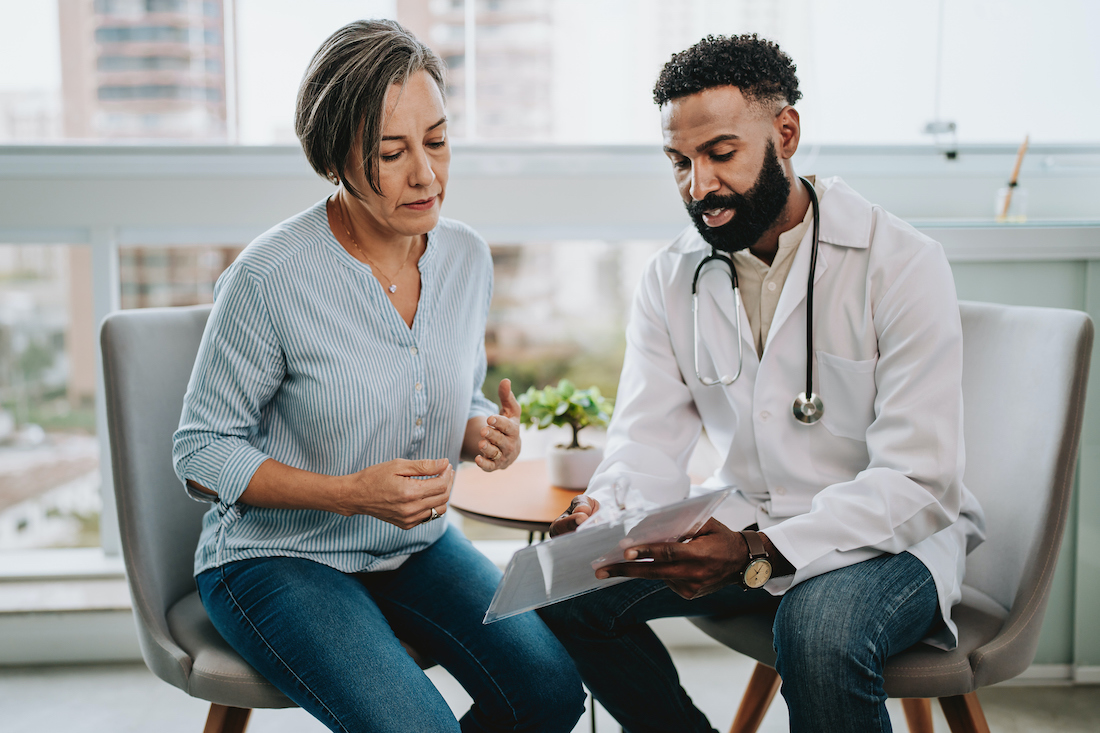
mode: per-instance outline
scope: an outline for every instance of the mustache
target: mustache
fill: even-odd
[[[685,204],[688,212],[693,218],[700,219],[704,212],[719,209],[731,209],[736,210],[744,204],[745,200],[743,196],[736,194],[721,195],[712,193],[706,196],[703,200],[697,201],[691,201]]]

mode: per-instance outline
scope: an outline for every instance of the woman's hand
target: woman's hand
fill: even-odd
[[[340,499],[340,513],[346,515],[367,514],[405,529],[409,529],[446,513],[455,471],[447,459],[415,460],[397,459],[372,466],[345,477],[347,481]]]
[[[498,390],[501,406],[499,415],[489,417],[484,427],[480,429],[474,461],[483,471],[489,472],[506,468],[512,464],[520,453],[521,442],[519,418],[521,413],[521,408],[511,390],[511,383],[509,379],[503,379],[499,385]]]

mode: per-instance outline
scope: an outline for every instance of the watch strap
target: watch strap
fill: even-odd
[[[759,558],[767,558],[768,554],[765,546],[757,531],[751,530],[743,530],[741,533],[747,545],[750,561]]]

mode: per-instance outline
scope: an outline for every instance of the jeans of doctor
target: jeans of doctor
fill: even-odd
[[[280,690],[333,731],[370,732],[445,731],[571,731],[584,710],[584,694],[577,671],[563,648],[533,612],[483,626],[482,620],[501,573],[452,526],[434,545],[412,556],[398,570],[353,576],[306,559],[275,557],[241,561],[205,571],[197,577],[201,598],[213,623],[229,644]],[[471,708],[458,722],[441,695],[400,644],[398,636],[439,663],[458,680],[474,700]]]
[[[886,555],[809,579],[777,599],[764,590],[746,591],[732,585],[696,600],[684,600],[661,581],[636,579],[539,610],[540,614],[569,650],[591,692],[629,733],[714,730],[683,689],[671,658],[645,621],[665,617],[727,615],[776,611],[773,629],[783,696],[789,709],[791,732],[820,731],[825,733],[891,731],[882,674],[886,658],[920,641],[939,619],[936,587],[927,568],[909,553]]]

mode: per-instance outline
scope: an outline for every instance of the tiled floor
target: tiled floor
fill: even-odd
[[[0,731],[7,733],[38,733],[42,731],[73,733],[136,733],[143,730],[159,733],[200,733],[208,706],[157,680],[140,664],[75,667],[0,669]],[[1100,730],[1100,687],[998,687],[979,692],[993,733],[1095,733]],[[721,648],[683,648],[673,649],[685,687],[719,730],[727,729],[752,667],[751,661]],[[325,729],[301,710],[256,710],[249,727],[250,733],[322,733]],[[428,672],[456,712],[466,709],[470,700],[448,674],[437,668]],[[786,710],[778,696],[760,731],[767,733],[786,731]],[[599,733],[617,733],[619,727],[601,710],[597,721]],[[896,730],[906,731],[899,704],[889,702]],[[947,733],[947,725],[934,704],[936,733]],[[590,730],[587,715],[576,728],[577,733]]]

